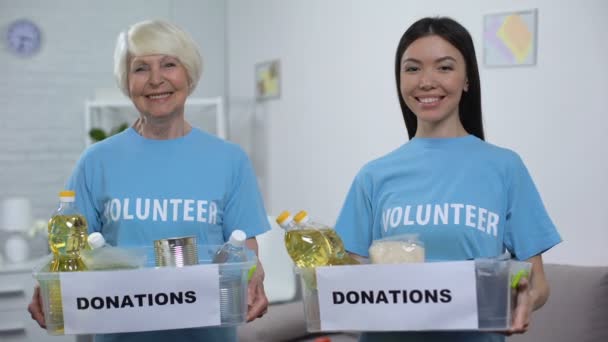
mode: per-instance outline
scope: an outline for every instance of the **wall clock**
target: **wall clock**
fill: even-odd
[[[38,26],[32,21],[25,19],[20,19],[11,23],[8,28],[6,38],[9,50],[21,57],[29,57],[35,55],[40,50],[41,42],[41,32]]]

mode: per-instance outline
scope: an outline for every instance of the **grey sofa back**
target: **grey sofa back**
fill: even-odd
[[[547,276],[550,288],[550,296],[548,302],[538,311],[533,314],[529,331],[525,334],[509,337],[507,342],[608,342],[608,267],[592,267],[550,264],[545,264],[544,268]]]

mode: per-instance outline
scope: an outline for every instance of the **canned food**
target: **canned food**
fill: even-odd
[[[163,266],[168,266],[179,267],[198,264],[198,254],[196,238],[195,236],[187,236],[183,237],[178,237],[156,240],[154,242],[154,247],[156,266],[162,267]]]

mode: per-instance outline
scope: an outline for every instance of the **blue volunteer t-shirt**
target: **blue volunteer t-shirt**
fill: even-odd
[[[374,240],[403,233],[417,233],[424,244],[427,261],[465,260],[474,258],[498,256],[507,250],[518,259],[526,260],[547,250],[562,240],[545,209],[538,192],[522,160],[515,152],[489,144],[472,135],[453,138],[414,138],[394,151],[365,165],[357,175],[350,189],[336,224],[336,230],[342,238],[347,251],[368,257],[368,249]],[[364,333],[361,341],[504,341],[504,335],[474,332],[402,332],[398,333]]]
[[[169,140],[146,139],[130,128],[123,132],[93,145],[83,154],[67,184],[67,188],[76,190],[76,205],[86,217],[89,225],[89,232],[101,232],[109,244],[120,246],[152,246],[154,240],[179,236],[197,236],[197,243],[218,245],[225,242],[233,230],[239,229],[245,231],[248,237],[253,237],[270,229],[251,163],[245,153],[236,145],[194,128],[183,137]],[[97,341],[236,341],[236,329],[214,327],[121,334],[97,335]]]

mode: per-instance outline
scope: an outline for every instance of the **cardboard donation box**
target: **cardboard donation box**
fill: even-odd
[[[322,267],[300,270],[303,293],[303,300],[308,330],[312,332],[321,331],[428,331],[451,330],[479,330],[496,331],[507,330],[510,326],[515,290],[512,286],[522,274],[530,272],[531,263],[507,260],[481,259],[480,260],[400,264],[378,264]]]
[[[253,251],[247,250],[247,261],[222,264],[211,264],[211,257],[220,246],[198,245],[199,264],[180,267],[155,267],[153,248],[147,250],[146,266],[142,268],[73,272],[49,272],[50,256],[38,265],[33,271],[33,275],[40,285],[44,312],[48,333],[53,335],[70,334],[95,334],[160,330],[213,326],[229,326],[245,323],[247,310],[247,287],[249,270],[258,262]]]

